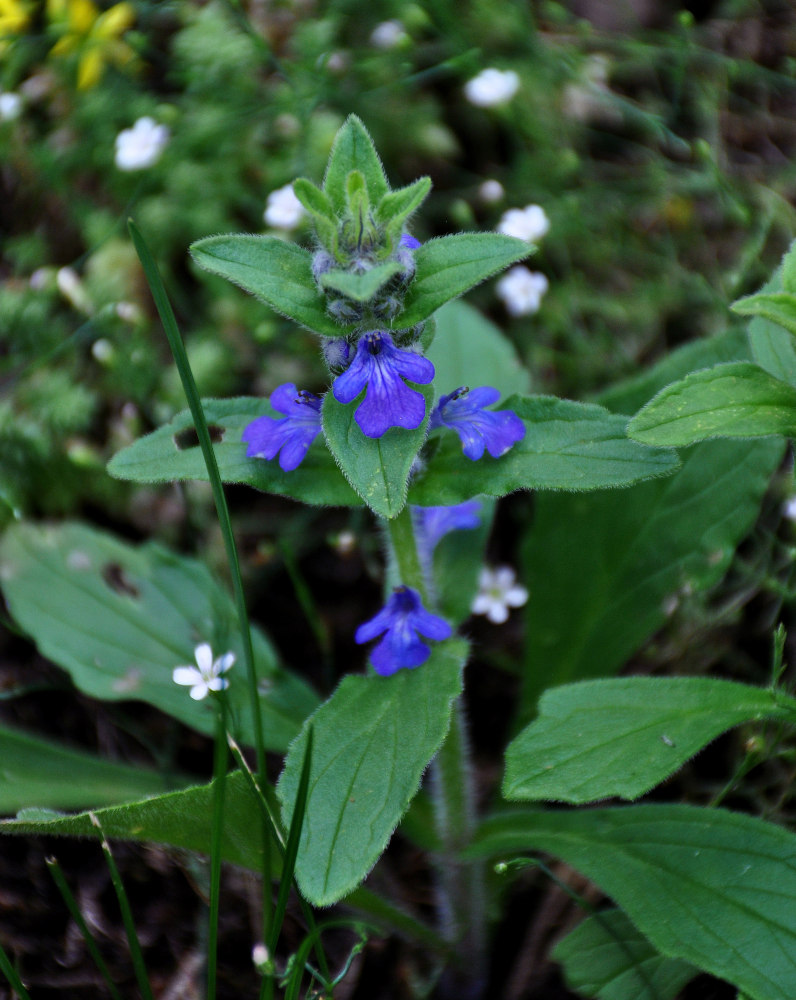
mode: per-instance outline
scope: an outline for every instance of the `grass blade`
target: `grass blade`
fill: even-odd
[[[14,994],[22,1000],[30,1000],[30,997],[13,965],[0,944],[0,970],[5,976],[9,983]]]
[[[127,895],[108,842],[102,830],[101,824],[94,813],[90,813],[91,822],[99,832],[102,850],[110,873],[112,883],[118,900],[136,978],[143,1000],[154,1000],[147,974],[144,960]]]
[[[107,966],[101,954],[67,882],[58,862],[54,856],[45,859],[46,863],[66,906],[79,929],[89,952],[98,970],[104,979],[113,1000],[122,1000],[121,994],[117,990]]]

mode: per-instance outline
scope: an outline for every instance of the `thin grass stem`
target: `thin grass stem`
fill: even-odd
[[[9,983],[13,992],[18,996],[19,1000],[30,1000],[30,996],[23,984],[17,972],[2,946],[0,944],[0,970],[5,976]]]
[[[213,809],[211,835],[211,848],[210,895],[208,925],[207,966],[207,1000],[215,1000],[218,952],[218,931],[221,881],[222,844],[228,751],[226,739],[226,702],[223,692],[217,699],[217,718],[214,751],[213,782]]]
[[[89,952],[107,986],[113,1000],[123,1000],[114,983],[110,971],[107,966],[92,935],[56,858],[50,857],[45,859],[47,866],[68,909],[72,918],[79,929]]]
[[[109,845],[101,826],[100,822],[95,813],[89,812],[92,825],[98,830],[102,849],[118,901],[127,938],[134,970],[139,989],[144,1000],[154,1000],[150,985],[142,952],[126,891]]]

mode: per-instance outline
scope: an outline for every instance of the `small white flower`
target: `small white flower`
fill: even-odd
[[[550,227],[550,222],[542,206],[531,204],[522,209],[510,209],[503,214],[498,224],[497,231],[504,234],[529,242],[533,242],[545,236]]]
[[[783,517],[789,520],[796,521],[796,496],[792,496],[783,504],[782,511]]]
[[[219,691],[228,688],[228,681],[221,676],[231,668],[236,659],[234,653],[228,652],[214,660],[211,646],[207,643],[201,643],[195,649],[194,653],[197,666],[177,666],[173,671],[173,681],[180,685],[191,686],[190,695],[194,700],[200,700],[206,697],[209,691]]]
[[[489,68],[484,70],[465,84],[464,89],[465,96],[470,103],[479,107],[492,107],[507,103],[518,91],[520,84],[520,79],[517,73],[512,70],[501,71],[495,68]]]
[[[398,20],[387,20],[377,25],[370,36],[370,42],[374,47],[382,49],[391,49],[400,45],[407,36],[402,23]]]
[[[545,275],[538,272],[532,272],[521,264],[510,269],[498,282],[496,286],[496,291],[511,316],[529,315],[537,312],[540,307],[542,297],[548,289],[549,283]]]
[[[123,171],[133,171],[146,169],[157,163],[170,138],[170,132],[166,126],[157,124],[151,117],[145,116],[137,120],[131,129],[124,129],[115,139],[115,161],[117,168]]]
[[[10,121],[14,120],[20,116],[22,108],[22,99],[20,95],[12,92],[0,92],[0,121]]]
[[[508,619],[509,609],[523,606],[529,597],[527,589],[516,583],[515,571],[506,565],[493,570],[486,567],[482,567],[479,578],[479,591],[471,605],[472,614],[484,614],[491,623],[502,624]]]
[[[500,182],[495,179],[488,179],[481,184],[478,191],[478,195],[481,201],[488,204],[492,204],[501,201],[505,194],[504,188]]]
[[[270,193],[267,198],[266,208],[264,214],[264,220],[270,227],[286,230],[292,230],[300,223],[305,213],[303,206],[294,193],[292,184],[288,184]]]

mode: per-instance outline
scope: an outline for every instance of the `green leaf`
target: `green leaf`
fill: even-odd
[[[527,393],[530,388],[530,376],[520,361],[512,344],[502,333],[498,327],[466,302],[454,301],[443,306],[436,315],[436,336],[426,355],[435,365],[435,384],[440,395],[449,393],[461,386],[477,387],[488,386],[496,388],[505,396],[515,393]]]
[[[304,178],[297,178],[293,183],[293,191],[297,198],[306,210],[314,216],[327,220],[337,228],[338,218],[330,201],[324,192],[310,181]]]
[[[543,493],[534,498],[534,519],[521,547],[522,577],[533,595],[526,609],[527,639],[521,714],[523,721],[530,720],[539,694],[546,687],[583,678],[612,675],[665,622],[684,594],[698,593],[717,583],[727,570],[737,545],[753,526],[765,491],[785,449],[780,439],[756,441],[715,441],[697,445],[682,454],[683,466],[674,475],[616,491],[574,495]],[[635,412],[657,389],[697,367],[745,354],[745,341],[734,334],[677,350],[644,376],[613,388],[606,398],[614,409]]]
[[[753,318],[748,327],[748,337],[754,361],[772,375],[796,388],[796,342],[792,336],[778,324],[759,315]],[[778,270],[761,291],[774,293],[782,290],[782,273]]]
[[[99,820],[104,833],[108,838],[144,842],[155,842],[206,854],[210,854],[213,793],[213,783],[126,804],[92,811]],[[256,871],[262,869],[262,839],[259,808],[255,796],[241,773],[226,776],[224,807],[224,825],[221,849],[224,860]],[[97,838],[97,831],[88,812],[67,816],[51,813],[38,815],[26,811],[20,818],[0,822],[0,834],[75,836]],[[278,868],[278,857],[274,846],[272,863]]]
[[[756,365],[748,362],[732,362],[689,374],[680,381],[661,390],[631,421],[628,427],[629,436],[644,443],[665,446],[686,446],[705,439],[721,437],[756,437],[776,435],[796,436],[796,389],[774,377]]]
[[[324,299],[317,290],[311,269],[312,255],[297,245],[276,237],[242,234],[233,234],[206,238],[191,245],[190,250],[197,264],[206,270],[226,278],[265,302],[274,310],[310,330],[326,336],[339,337],[351,332],[354,327],[336,323],[326,312]]]
[[[730,982],[756,1000],[792,1000],[796,966],[796,836],[782,828],[756,818],[717,809],[670,805],[652,805],[605,809],[513,812],[485,821],[468,856],[503,856],[533,850],[547,851],[583,873],[613,898],[643,935],[665,956],[682,959]]]
[[[380,223],[386,225],[388,233],[394,239],[399,237],[407,219],[415,212],[427,197],[431,189],[432,185],[430,178],[424,176],[411,184],[386,194],[376,208],[375,212],[376,220]]]
[[[792,335],[796,335],[796,295],[789,292],[763,292],[740,299],[731,305],[732,310],[740,315],[759,316],[776,323]]]
[[[784,255],[781,267],[781,278],[782,286],[787,293],[796,293],[796,243],[792,243],[788,252]]]
[[[413,252],[416,265],[416,272],[405,297],[403,312],[392,322],[395,329],[408,328],[426,319],[447,302],[458,297],[509,265],[530,255],[534,249],[523,241],[498,233],[464,233],[430,240]]]
[[[417,790],[423,773],[448,731],[452,702],[461,690],[461,676],[467,645],[459,639],[436,645],[428,662],[414,670],[402,670],[390,677],[347,675],[327,702],[308,721],[300,737],[291,746],[278,790],[288,824],[297,786],[308,725],[313,726],[314,744],[309,794],[296,871],[300,890],[312,904],[323,906],[336,902],[362,881],[378,859]]]
[[[339,216],[347,210],[347,181],[349,173],[353,171],[360,171],[365,179],[369,200],[374,205],[378,204],[390,189],[380,160],[370,136],[360,119],[354,115],[350,115],[338,132],[333,143],[324,181],[324,191]]]
[[[210,429],[220,473],[225,482],[247,484],[265,492],[286,496],[309,504],[335,506],[358,506],[362,502],[345,480],[322,438],[316,439],[298,469],[284,472],[277,461],[248,457],[240,436],[251,421],[262,415],[281,417],[265,399],[239,398],[220,400],[203,400],[202,404]],[[108,465],[108,471],[116,478],[138,482],[168,482],[184,480],[208,480],[207,470],[201,452],[190,412],[186,410],[176,415],[171,422],[118,452]]]
[[[457,504],[479,493],[498,497],[522,489],[544,489],[578,491],[624,486],[646,479],[668,475],[678,467],[679,460],[673,451],[647,448],[629,440],[625,433],[627,419],[595,405],[543,396],[515,396],[500,403],[497,408],[514,411],[526,424],[526,436],[507,453],[496,460],[487,454],[476,462],[464,456],[458,436],[452,431],[443,431],[436,451],[431,455],[424,470],[410,488],[410,502],[422,505]]]
[[[163,792],[167,786],[167,777],[152,770],[108,760],[4,726],[0,726],[0,758],[3,762],[0,784],[0,814],[6,815],[28,807],[44,807],[52,809],[66,809],[120,803]]]
[[[356,274],[340,270],[332,270],[321,276],[321,283],[324,289],[337,292],[357,302],[368,302],[401,271],[401,266],[397,262],[389,261],[383,264],[375,266],[371,270],[361,274]]]
[[[194,664],[194,649],[199,642],[209,642],[217,656],[232,649],[242,667],[242,643],[232,600],[200,562],[175,555],[153,542],[137,548],[75,522],[53,527],[18,524],[9,529],[0,543],[0,577],[11,614],[36,642],[41,654],[68,671],[79,690],[102,700],[144,700],[202,733],[213,734],[216,716],[211,704],[190,699],[187,688],[173,684],[173,667]],[[260,630],[252,629],[266,747],[283,751],[318,701],[305,683],[279,666],[272,645]],[[252,743],[246,685],[234,672],[230,675],[229,702],[242,741]]]
[[[550,956],[563,965],[566,984],[584,997],[602,1000],[674,1000],[686,984],[700,971],[683,960],[663,957],[632,924],[621,910],[613,909],[589,917],[557,944]]]
[[[720,733],[744,722],[769,718],[796,720],[796,699],[747,685],[707,678],[629,678],[588,681],[547,690],[539,702],[539,717],[527,727],[507,747],[503,795],[509,799],[544,799],[581,803],[617,796],[633,800],[664,780]]]
[[[323,426],[328,446],[350,484],[374,512],[388,518],[396,516],[405,505],[407,494],[407,481],[412,464],[424,440],[434,396],[433,386],[408,385],[422,394],[426,401],[426,416],[422,424],[414,430],[396,427],[390,428],[379,438],[369,438],[364,435],[355,421],[356,410],[362,400],[361,396],[351,404],[340,404],[330,392],[326,394],[322,409]]]

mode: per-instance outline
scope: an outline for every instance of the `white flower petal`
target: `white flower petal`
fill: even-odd
[[[189,666],[179,666],[173,669],[173,682],[179,685],[194,685],[202,682],[202,675],[195,667]]]
[[[206,697],[209,689],[207,684],[201,683],[192,688],[190,692],[190,697],[195,700],[201,700]]]
[[[516,585],[509,589],[505,594],[504,598],[507,605],[511,607],[521,607],[527,602],[529,595],[527,589],[519,585]]]
[[[236,660],[236,655],[230,651],[217,659],[214,665],[214,672],[218,674],[222,674],[229,670],[234,664]]]
[[[509,614],[505,604],[497,601],[493,601],[490,609],[486,612],[486,616],[489,621],[495,624],[504,624],[508,618]]]
[[[210,674],[213,670],[213,654],[211,646],[207,643],[202,643],[196,646],[194,653],[197,664],[203,676]]]

